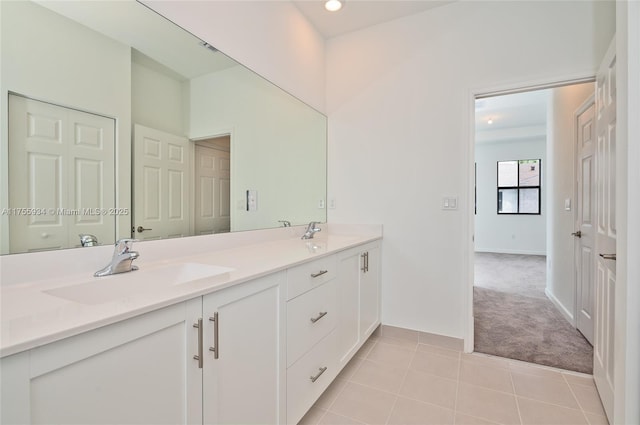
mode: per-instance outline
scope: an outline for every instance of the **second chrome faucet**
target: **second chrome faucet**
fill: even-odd
[[[301,239],[312,239],[314,236],[314,234],[321,231],[321,228],[318,227],[318,222],[313,221],[311,222],[310,222],[306,230]]]

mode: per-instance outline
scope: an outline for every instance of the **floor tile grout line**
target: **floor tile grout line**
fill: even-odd
[[[533,398],[520,395],[516,394],[514,394],[516,398],[520,398],[526,400],[532,401],[551,406],[563,408],[575,411],[583,411],[587,413],[592,413],[584,411],[578,404],[578,407],[569,407],[565,405],[558,404]],[[598,415],[601,416],[603,415]]]
[[[403,388],[410,370],[411,370],[410,367],[417,353],[417,344],[414,350],[414,353],[409,363],[406,368],[402,381],[396,395],[394,402],[385,422],[385,424],[388,424],[391,418],[401,392]]]
[[[453,425],[456,425],[457,409],[460,385],[460,379],[462,363],[462,355],[458,355],[458,368],[456,380],[456,390],[454,399],[453,416]]]
[[[327,409],[323,409],[317,408],[324,411],[323,412],[322,414],[315,423],[317,425],[321,423],[323,418],[325,417],[328,412],[328,410]],[[311,409],[304,415],[308,414]],[[313,406],[312,407],[313,409]],[[303,417],[304,419],[304,416]]]
[[[338,391],[336,395],[328,406],[326,410],[328,412],[335,403],[338,398],[342,394],[349,383],[353,381],[350,380],[360,367],[362,363],[362,361],[349,377],[345,379],[345,385]],[[349,364],[355,357],[355,356],[347,362],[347,365],[345,365],[332,382],[333,383],[339,375]],[[333,412],[331,413],[338,414],[334,412]],[[375,342],[373,345],[375,346]]]
[[[571,393],[578,405],[583,416],[587,422],[588,423],[590,423],[589,419],[586,414],[587,413],[584,408],[582,404],[576,395],[573,388],[572,387],[566,378],[566,377],[562,376],[569,389]]]
[[[520,422],[520,424],[524,424],[522,417],[518,395],[517,395],[514,381],[512,372],[509,369],[509,377],[511,382],[513,394],[515,399],[516,406]]]

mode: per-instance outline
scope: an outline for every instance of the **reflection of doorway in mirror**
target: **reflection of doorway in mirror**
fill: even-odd
[[[194,191],[195,195],[194,222],[194,231],[195,235],[230,232],[230,135],[225,135],[218,137],[195,141]]]
[[[9,237],[10,252],[15,253],[77,247],[81,246],[79,234],[93,234],[101,244],[113,243],[115,236],[115,119],[9,94],[9,232],[1,232]]]
[[[190,216],[189,190],[190,160],[191,156],[189,142],[187,138],[137,124],[134,126],[133,189],[133,234],[136,239],[150,240],[189,236]]]

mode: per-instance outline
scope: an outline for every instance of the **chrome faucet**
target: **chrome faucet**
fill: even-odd
[[[311,222],[310,222],[304,234],[301,239],[311,239],[313,238],[315,233],[321,231],[321,228],[318,227],[318,222],[313,221]]]
[[[91,234],[79,234],[81,245],[82,247],[86,247],[97,246],[98,244],[98,240],[96,236]]]
[[[291,227],[291,222],[287,220],[279,220],[278,222],[283,224],[283,227]]]
[[[132,265],[132,261],[139,257],[139,253],[136,251],[131,251],[132,243],[138,241],[135,239],[120,239],[115,244],[115,250],[111,262],[102,269],[93,274],[95,277],[99,277],[132,271],[138,270],[137,266]]]

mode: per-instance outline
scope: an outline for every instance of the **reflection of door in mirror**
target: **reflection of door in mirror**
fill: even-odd
[[[188,236],[190,223],[189,180],[190,157],[189,142],[187,138],[136,124],[134,128],[133,189],[133,232],[136,238],[146,240],[181,237]]]
[[[9,179],[12,183],[9,189],[9,211],[16,213],[9,216],[9,230],[10,252],[14,253],[74,247],[80,247],[79,234],[94,234],[101,243],[112,243],[115,236],[115,182],[114,178],[115,120],[109,118],[30,99],[15,95],[9,95]]]
[[[195,141],[195,149],[194,172],[195,200],[194,235],[230,232],[230,135],[213,138]]]

